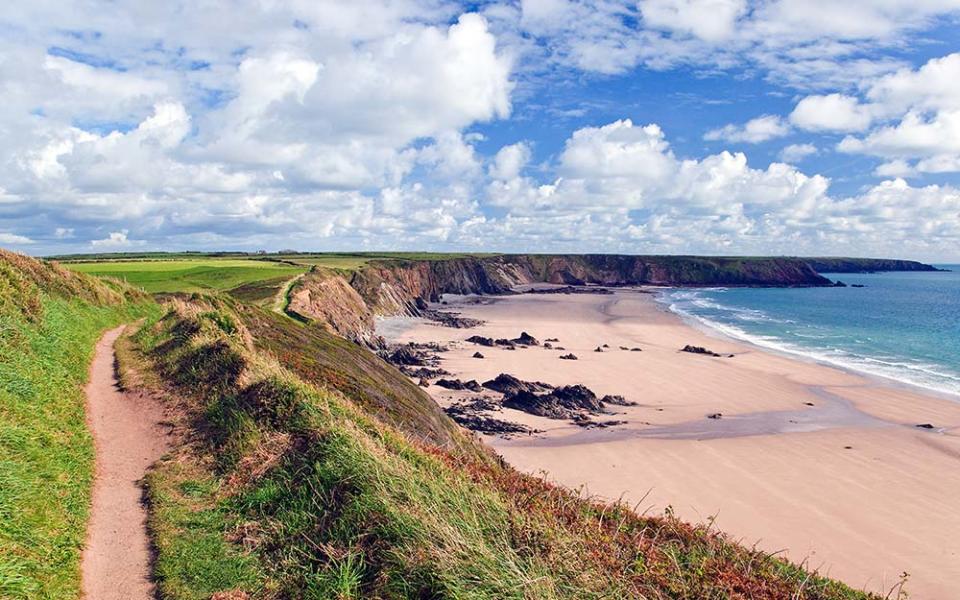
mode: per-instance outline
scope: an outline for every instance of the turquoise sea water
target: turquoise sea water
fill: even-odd
[[[960,400],[960,265],[937,265],[952,272],[857,274],[825,274],[832,279],[867,287],[770,289],[748,288],[675,289],[664,292],[660,299],[674,311],[729,336],[772,349],[954,395]]]

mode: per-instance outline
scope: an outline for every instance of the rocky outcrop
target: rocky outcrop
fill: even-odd
[[[315,323],[342,337],[356,341],[368,341],[374,332],[374,317],[361,295],[340,275],[323,268],[314,268],[294,283],[289,292],[289,300],[286,310],[288,314],[306,322]]]
[[[718,357],[725,356],[718,353],[703,347],[690,345],[686,345],[679,351],[683,352],[695,354],[699,354],[714,357]],[[733,357],[733,354],[727,354],[726,357]]]
[[[560,387],[543,394],[538,394],[531,391],[522,390],[512,394],[506,394],[502,405],[536,415],[554,419],[570,419],[587,414],[599,414],[605,411],[604,403],[590,390],[583,385],[573,385]]]
[[[522,392],[538,393],[553,390],[555,387],[549,384],[537,381],[530,382],[521,380],[514,376],[506,373],[501,373],[495,379],[487,381],[482,384],[484,388],[490,389],[507,395],[511,395]]]

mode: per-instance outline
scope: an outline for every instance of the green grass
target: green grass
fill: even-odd
[[[105,329],[134,320],[159,308],[143,300],[130,302],[96,281],[61,281],[59,275],[25,259],[0,252],[0,598],[76,598],[79,593],[79,556],[85,534],[93,466],[93,444],[85,426],[83,389],[95,343]],[[16,263],[26,264],[49,278],[48,285],[36,286],[36,280],[25,276]]]
[[[195,292],[217,290],[229,290],[259,282],[278,281],[282,278],[289,278],[306,271],[307,267],[269,261],[235,259],[191,258],[189,259],[79,262],[64,263],[65,267],[75,271],[98,276],[108,276],[123,280],[150,293],[167,292]]]
[[[229,514],[218,505],[219,482],[214,475],[186,457],[175,455],[164,459],[152,469],[147,478],[147,495],[151,510],[149,523],[154,543],[158,550],[158,557],[154,566],[161,597],[188,600],[205,600],[218,590],[241,590],[253,593],[263,592],[267,580],[255,558],[244,552],[242,545],[229,542],[223,534],[232,525]]]

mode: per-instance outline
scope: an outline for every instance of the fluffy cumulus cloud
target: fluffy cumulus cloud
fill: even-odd
[[[850,109],[857,113],[871,116],[858,128],[851,128],[847,131],[865,131],[871,122],[875,125],[862,136],[851,135],[844,138],[837,147],[842,152],[873,155],[890,161],[878,168],[878,173],[899,174],[960,172],[960,54],[951,54],[943,57],[932,59],[917,69],[906,68],[866,83],[862,100],[850,99]],[[809,100],[805,97],[796,108]]]
[[[898,252],[930,253],[960,240],[960,190],[935,186],[913,188],[901,179],[882,182],[853,197],[830,195],[830,180],[820,175],[808,175],[785,163],[772,163],[765,169],[751,168],[744,153],[722,152],[695,160],[676,157],[660,127],[655,125],[637,126],[627,119],[601,126],[578,129],[568,140],[559,160],[559,176],[547,183],[524,177],[492,182],[487,191],[491,202],[510,211],[511,218],[490,227],[515,236],[530,236],[548,248],[585,240],[614,250],[641,247],[650,251],[716,251],[800,253],[840,252],[854,243],[865,252],[890,252],[892,238],[901,245]],[[916,218],[914,206],[921,205],[922,219]],[[810,154],[810,148],[794,149],[794,153]]]
[[[923,185],[918,176],[960,171],[960,58],[953,54],[912,68],[896,58],[871,57],[872,49],[900,44],[905,34],[956,12],[955,1],[795,2],[784,0],[526,0],[468,5],[445,0],[274,1],[239,0],[229,15],[206,3],[117,6],[96,0],[81,4],[38,0],[8,6],[0,18],[0,133],[0,244],[37,252],[163,248],[405,248],[662,252],[845,252],[855,243],[860,253],[925,253],[960,242],[957,190],[949,184]],[[711,153],[675,147],[663,127],[616,117],[642,114],[627,107],[615,115],[592,120],[589,98],[573,111],[575,127],[548,120],[541,98],[576,88],[578,82],[609,81],[633,70],[657,72],[677,68],[706,79],[751,73],[796,95],[789,115],[765,107],[717,121],[733,123],[712,131],[670,132],[674,140],[707,138]],[[811,164],[833,149],[871,157],[871,180],[851,193],[832,192],[829,178],[791,165]],[[760,162],[753,153],[786,136],[833,136],[828,142],[791,138],[778,160]],[[752,159],[723,145],[751,144]]]
[[[709,141],[716,141],[721,140],[736,143],[744,142],[749,143],[759,143],[790,134],[790,127],[782,118],[776,115],[764,115],[753,119],[741,125],[729,124],[721,128],[708,131],[703,138]]]
[[[790,121],[796,126],[809,131],[846,132],[857,132],[865,130],[870,124],[873,119],[872,110],[867,106],[862,105],[857,98],[841,94],[836,93],[827,95],[816,95],[808,96],[799,101],[790,115]]]
[[[814,144],[808,143],[802,143],[800,144],[791,144],[783,148],[779,155],[780,159],[786,163],[794,163],[799,162],[810,156],[817,154],[819,150]]]

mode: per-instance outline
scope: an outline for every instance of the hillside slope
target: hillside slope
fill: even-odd
[[[95,343],[103,331],[122,322],[134,321],[156,309],[143,295],[120,283],[100,280],[0,249],[0,598],[76,598],[79,593],[79,560],[85,532],[93,473],[93,444],[85,426],[83,386]]]
[[[373,354],[359,360],[360,347],[330,349],[327,333],[254,308],[212,297],[172,301],[168,315],[139,332],[123,364],[180,400],[184,446],[160,464],[150,478],[151,525],[158,544],[157,568],[162,598],[719,598],[863,598],[867,596],[764,554],[739,547],[707,527],[691,527],[672,518],[640,517],[624,506],[597,503],[518,472],[502,463],[461,430],[444,428],[447,443],[434,443],[431,423],[416,419],[392,421],[389,396],[385,412],[344,381],[395,379]],[[315,365],[315,356],[330,352],[331,364]],[[399,389],[405,400],[417,407],[420,397]]]

